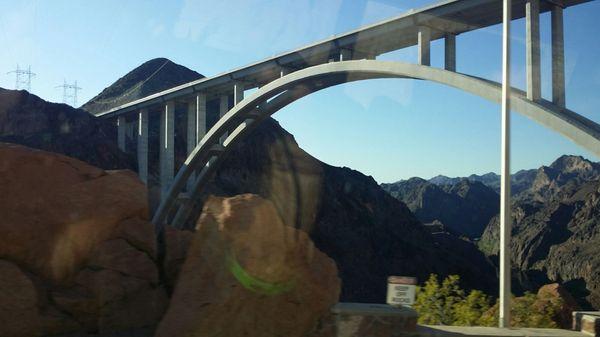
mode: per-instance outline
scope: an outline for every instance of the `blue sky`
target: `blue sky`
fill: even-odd
[[[22,68],[30,65],[37,75],[32,82],[32,92],[47,100],[61,102],[62,91],[54,86],[77,80],[82,89],[79,94],[79,104],[83,103],[132,69],[151,58],[164,57],[209,76],[234,68],[337,34],[436,2],[428,0],[309,0],[157,1],[78,1],[0,0],[0,87],[14,88],[14,75],[6,75],[19,64]],[[274,115],[309,153],[332,165],[351,167],[372,176],[379,182],[389,182],[414,176],[429,177],[439,174],[458,176],[499,170],[500,107],[477,97],[437,84],[395,79],[367,81],[342,85],[308,96]],[[594,34],[600,32],[600,1],[594,1],[565,10],[567,102],[569,108],[600,123],[600,41]],[[577,154],[596,161],[600,160],[571,142],[523,117],[513,113],[512,171],[548,164],[562,154]],[[501,26],[496,26],[457,36],[457,71],[496,80],[500,78]],[[513,85],[524,88],[524,20],[513,22]],[[543,97],[550,98],[550,50],[549,13],[541,16]],[[386,60],[416,61],[416,47],[380,56]],[[443,66],[443,40],[432,43],[432,66]]]

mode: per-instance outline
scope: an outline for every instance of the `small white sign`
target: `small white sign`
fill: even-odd
[[[417,281],[415,277],[393,276],[388,277],[387,304],[394,306],[406,306],[411,307],[414,303],[415,299],[416,285]]]

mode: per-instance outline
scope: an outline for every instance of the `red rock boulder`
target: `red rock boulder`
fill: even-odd
[[[242,336],[274,336],[299,337],[307,335],[338,300],[340,289],[340,283],[335,262],[317,249],[305,232],[286,226],[272,203],[255,195],[242,195],[231,198],[215,198],[207,202],[202,216],[199,221],[185,262],[181,270],[169,308],[157,331],[156,336],[200,336],[213,335],[237,337]]]
[[[149,223],[145,187],[132,171],[104,171],[69,157],[10,144],[0,143],[0,260],[0,336],[37,336],[76,332],[99,332],[123,330],[155,326],[165,312],[168,301],[165,289],[159,284],[155,253],[153,226]]]

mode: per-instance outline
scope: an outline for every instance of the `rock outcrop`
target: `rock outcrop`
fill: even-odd
[[[0,146],[0,216],[0,336],[37,336],[73,332],[103,332],[154,326],[167,308],[167,292],[159,285],[153,228],[149,223],[145,188],[132,171],[104,171],[72,158],[3,142]]]
[[[573,318],[572,313],[578,310],[579,306],[576,301],[568,291],[562,286],[557,283],[543,285],[537,292],[538,302],[540,306],[542,306],[549,302],[556,302],[560,303],[560,308],[553,320],[558,324],[558,326],[564,329],[568,329],[572,327]]]
[[[168,310],[157,331],[156,336],[205,336],[208,331],[212,334],[222,336],[279,336],[302,337],[314,329],[320,318],[326,315],[339,298],[340,286],[335,262],[316,248],[306,233],[284,224],[272,202],[249,194],[226,199],[216,198],[208,201],[200,220]]]

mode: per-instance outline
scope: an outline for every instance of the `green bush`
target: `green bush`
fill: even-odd
[[[446,325],[481,325],[480,319],[484,313],[490,309],[489,299],[483,292],[476,290],[471,291],[468,296],[465,296],[465,291],[461,289],[459,284],[460,278],[456,275],[449,276],[440,283],[437,276],[432,274],[422,287],[418,287],[414,308],[419,314],[419,323],[424,324],[437,325],[441,324]]]
[[[447,277],[440,283],[438,276],[432,273],[423,286],[417,288],[416,299],[413,307],[419,314],[419,323],[430,325],[490,326],[498,326],[498,304],[491,306],[491,298],[481,291],[472,289],[468,294],[459,286],[460,278],[456,275],[451,275]],[[562,307],[562,301],[557,298],[552,299],[540,298],[534,294],[527,293],[523,296],[514,298],[511,302],[511,326],[516,327],[556,328],[558,326],[555,320]]]

